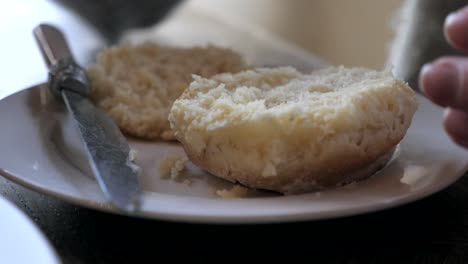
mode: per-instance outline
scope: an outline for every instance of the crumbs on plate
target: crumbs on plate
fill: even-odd
[[[217,190],[216,193],[219,197],[226,199],[235,198],[239,198],[248,197],[250,192],[251,191],[247,188],[239,185],[235,185],[230,189],[229,190],[225,189]]]
[[[187,185],[191,185],[191,181],[183,172],[186,168],[185,166],[188,161],[188,157],[174,156],[168,156],[159,161],[159,169],[162,179],[169,179],[177,181]]]

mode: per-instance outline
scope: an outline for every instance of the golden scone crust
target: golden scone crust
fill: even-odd
[[[265,189],[286,193],[298,193],[331,187],[367,177],[383,166],[389,159],[396,145],[401,141],[410,125],[418,104],[416,94],[403,82],[395,78],[388,72],[380,72],[359,68],[333,67],[304,75],[289,67],[271,69],[263,68],[245,71],[235,74],[221,74],[208,79],[197,76],[181,97],[174,102],[169,118],[171,126],[191,161],[208,172],[220,177],[236,181],[253,188]]]
[[[168,47],[160,46],[154,43],[146,43],[137,45],[125,44],[105,49],[98,55],[97,62],[89,67],[88,74],[90,78],[92,90],[91,97],[97,106],[106,111],[123,131],[130,135],[146,139],[156,139],[173,140],[174,137],[167,119],[172,104],[188,86],[192,78],[192,74],[208,77],[225,72],[238,72],[244,68],[245,64],[240,55],[231,50],[212,46],[205,47],[183,48]]]

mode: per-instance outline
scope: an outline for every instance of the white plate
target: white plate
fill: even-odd
[[[255,223],[321,219],[352,215],[384,209],[400,205],[423,198],[444,188],[454,182],[466,172],[468,161],[468,152],[454,145],[445,134],[440,124],[442,111],[420,96],[420,106],[412,125],[392,162],[383,170],[371,178],[348,186],[318,193],[289,196],[277,196],[265,193],[254,193],[253,197],[229,199],[218,198],[214,191],[219,189],[230,188],[231,184],[204,173],[191,164],[188,173],[192,182],[191,186],[170,180],[160,179],[158,163],[161,158],[175,153],[183,156],[183,149],[176,144],[144,142],[130,139],[131,146],[138,151],[138,163],[144,169],[140,179],[145,192],[140,216],[151,218],[191,222],[222,223]],[[92,208],[114,212],[117,212],[106,203],[95,180],[87,174],[80,172],[88,170],[77,150],[79,145],[71,140],[72,131],[66,123],[66,117],[61,111],[61,107],[55,105],[44,107],[39,102],[39,91],[36,87],[15,94],[0,101],[2,132],[0,139],[0,173],[9,179],[32,189],[73,203]]]
[[[0,196],[0,263],[26,263],[49,264],[54,264],[59,263],[58,257],[44,236],[31,220],[21,211],[5,199]]]

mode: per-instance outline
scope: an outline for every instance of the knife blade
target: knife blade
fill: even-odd
[[[87,158],[94,175],[106,199],[118,209],[128,212],[133,212],[138,209],[140,204],[141,192],[138,180],[138,169],[131,159],[129,146],[125,138],[109,116],[94,106],[88,98],[90,89],[86,73],[75,61],[64,37],[58,28],[45,24],[39,24],[33,32],[49,71],[49,79],[48,83],[50,92],[63,101],[74,120],[86,153]]]

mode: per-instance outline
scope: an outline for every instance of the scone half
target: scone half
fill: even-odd
[[[381,72],[358,68],[333,67],[305,75],[289,67],[263,68],[245,71],[235,74],[221,74],[208,79],[197,76],[180,98],[174,102],[169,117],[171,127],[192,162],[203,169],[219,177],[238,182],[251,188],[264,189],[285,193],[301,193],[335,186],[364,178],[371,175],[388,161],[396,145],[401,141],[410,125],[417,106],[416,94],[404,82],[393,77],[390,72]]]
[[[205,77],[210,77],[217,74],[227,72],[232,73],[241,71],[247,66],[239,54],[229,49],[214,46],[183,48],[164,46],[149,42],[140,44],[130,44],[126,43],[107,48],[100,52],[95,63],[89,67],[88,74],[90,78],[92,90],[91,97],[96,105],[108,113],[121,130],[129,135],[150,140],[160,139],[167,140],[175,139],[169,125],[168,116],[173,102],[180,96],[190,83],[192,74],[196,74]]]

